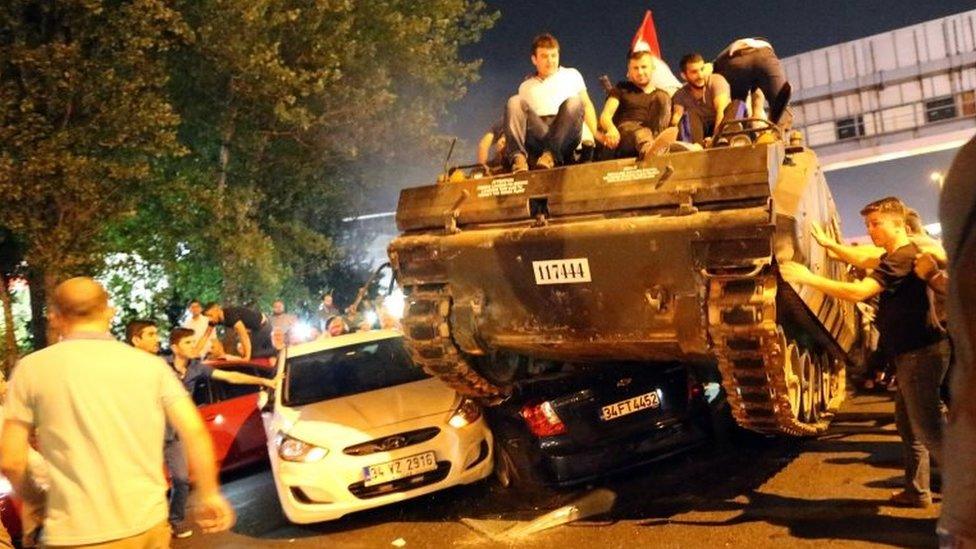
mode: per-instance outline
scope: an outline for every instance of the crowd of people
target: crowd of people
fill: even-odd
[[[114,314],[103,286],[89,278],[73,278],[56,287],[50,319],[61,341],[24,358],[18,365],[7,392],[1,377],[5,422],[0,444],[0,467],[22,500],[22,546],[38,546],[43,525],[44,545],[167,548],[171,537],[186,538],[194,532],[187,513],[192,479],[196,487],[198,524],[205,533],[230,528],[234,512],[219,493],[212,443],[189,396],[200,378],[275,388],[274,380],[213,367],[203,358],[248,360],[274,357],[285,344],[299,340],[294,334],[299,317],[286,312],[283,301],[275,301],[270,316],[251,308],[190,301],[183,323],[169,330],[169,354],[160,356],[161,330],[154,321],[137,319],[126,324],[124,344],[117,341],[109,331]],[[373,323],[352,308],[341,311],[326,293],[317,312],[317,325],[302,338],[333,337],[356,330],[395,326],[395,317],[383,311]],[[10,538],[0,528],[0,547],[10,546]],[[217,327],[223,327],[225,338],[218,337]],[[169,475],[168,499],[165,472]]]
[[[0,469],[23,500],[27,546],[35,543],[41,514],[46,546],[165,548],[173,535],[183,538],[193,532],[186,518],[191,482],[195,485],[195,521],[204,532],[224,531],[234,525],[234,511],[220,492],[212,443],[188,391],[199,378],[215,378],[230,383],[275,387],[271,380],[212,368],[199,360],[204,357],[272,358],[290,339],[300,320],[276,300],[269,316],[253,308],[191,301],[184,324],[169,331],[170,357],[159,357],[160,333],[154,322],[133,320],[127,327],[125,344],[110,336],[113,311],[104,288],[91,278],[74,278],[61,283],[53,292],[49,318],[61,341],[24,357],[15,369],[4,402],[4,426],[0,442]],[[892,504],[915,507],[931,506],[930,457],[944,468],[946,500],[939,532],[946,547],[976,547],[972,456],[976,454],[976,409],[964,391],[972,389],[974,325],[966,305],[976,298],[970,273],[976,258],[971,172],[976,158],[976,143],[965,146],[950,172],[942,205],[947,250],[925,235],[917,218],[900,199],[889,197],[868,204],[861,212],[874,246],[847,246],[816,225],[812,237],[834,257],[865,270],[864,277],[851,281],[826,279],[798,263],[786,262],[779,267],[784,280],[810,286],[836,298],[856,302],[877,299],[878,350],[893,365],[899,382],[895,402],[896,425],[905,447],[905,487],[890,498]],[[709,65],[699,53],[683,56],[680,71],[687,83],[679,89],[664,89],[654,83],[655,58],[647,52],[634,52],[628,60],[627,80],[616,85],[598,117],[579,71],[559,65],[559,43],[549,34],[533,41],[531,59],[537,70],[507,103],[504,118],[481,143],[485,162],[493,149],[497,160],[518,171],[566,164],[589,137],[613,155],[654,155],[678,138],[707,146],[723,118],[749,111],[762,118],[767,98],[772,123],[786,122],[790,87],[769,42],[752,38],[736,40]],[[353,308],[341,311],[326,294],[318,310],[314,337],[332,337],[351,331],[394,326],[395,318],[381,312],[376,320],[367,320]],[[955,394],[947,423],[939,389],[949,364],[947,329],[951,334],[956,365]],[[940,319],[938,295],[949,295],[947,324]],[[167,499],[166,469],[173,483]],[[224,328],[226,342],[217,337],[216,327]]]
[[[673,77],[662,61],[646,50],[630,53],[627,66],[627,78],[609,89],[603,110],[598,116],[579,70],[560,65],[560,46],[554,35],[544,34],[535,38],[531,50],[531,60],[536,72],[521,83],[517,93],[507,101],[503,115],[479,141],[478,163],[497,169],[506,168],[519,172],[534,168],[546,169],[572,162],[587,149],[599,148],[597,155],[602,158],[633,156],[644,157],[665,152],[678,139],[695,147],[710,146],[724,119],[767,118],[766,106],[769,102],[768,120],[785,128],[791,123],[787,107],[791,94],[791,87],[770,42],[759,38],[745,38],[734,41],[709,64],[700,53],[689,53],[680,59],[680,72],[686,82],[682,87],[672,85]]]

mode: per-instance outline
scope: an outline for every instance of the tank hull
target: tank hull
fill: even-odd
[[[777,143],[673,154],[641,163],[627,159],[405,190],[401,195],[396,221],[402,233],[389,247],[391,262],[403,287],[417,290],[417,312],[408,307],[404,331],[419,363],[449,379],[450,361],[464,362],[469,372],[457,384],[462,391],[479,373],[489,379],[469,395],[503,395],[510,380],[491,375],[491,357],[503,352],[541,359],[580,362],[632,360],[646,362],[648,367],[673,361],[718,363],[724,377],[735,378],[732,351],[722,346],[732,332],[749,332],[757,345],[787,330],[802,340],[823,371],[840,369],[857,333],[854,308],[806,288],[788,288],[776,275],[776,261],[796,260],[827,276],[844,279],[846,272],[809,238],[810,222],[838,228],[836,211],[813,152],[800,148],[789,150]],[[759,358],[773,373],[793,367],[783,362],[789,342],[780,350],[773,341]],[[745,305],[722,298],[743,289],[748,293]],[[789,427],[773,426],[772,431],[808,434]],[[742,393],[735,379],[729,380],[725,390]],[[765,408],[790,408],[771,399]]]

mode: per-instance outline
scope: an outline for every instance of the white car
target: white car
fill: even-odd
[[[267,425],[269,452],[277,494],[286,517],[294,523],[309,523],[337,519],[351,512],[377,507],[437,491],[453,485],[473,483],[490,475],[493,464],[493,441],[478,405],[427,374],[412,363],[398,331],[378,330],[348,334],[287,347],[282,353],[274,409]]]

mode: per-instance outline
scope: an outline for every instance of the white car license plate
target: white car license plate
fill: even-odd
[[[602,420],[607,421],[621,417],[641,410],[657,408],[660,406],[660,397],[657,391],[653,391],[648,393],[633,397],[619,402],[604,406],[601,409],[600,416]]]
[[[434,453],[433,451],[407,457],[384,463],[368,466],[363,468],[365,479],[364,485],[367,487],[392,481],[438,469]]]

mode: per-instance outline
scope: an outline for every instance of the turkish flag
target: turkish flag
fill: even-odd
[[[661,54],[654,22],[651,11],[647,10],[643,20],[634,37],[632,43],[631,52],[641,51],[649,51],[661,60]]]

